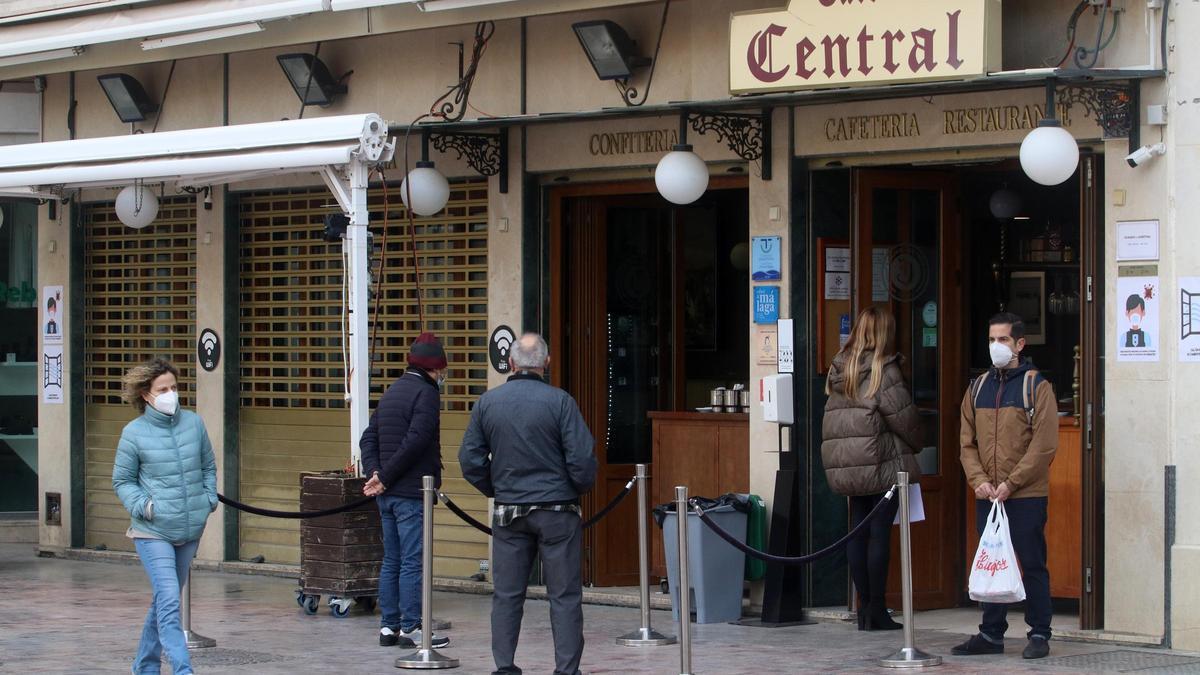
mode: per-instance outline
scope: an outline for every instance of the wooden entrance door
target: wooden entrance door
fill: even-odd
[[[554,381],[575,397],[595,439],[598,468],[596,487],[584,500],[585,517],[598,512],[618,494],[633,476],[635,463],[650,463],[651,437],[649,410],[671,410],[673,302],[671,239],[672,211],[654,196],[577,196],[556,201],[555,216],[560,222],[551,238],[554,255],[560,262],[561,295],[554,326],[562,326],[563,334],[553,340],[562,355],[560,368],[554,370]],[[632,497],[584,535],[584,583],[602,586],[635,585],[638,580],[636,505]]]
[[[852,252],[855,313],[870,305],[880,305],[893,312],[897,326],[897,349],[905,358],[903,369],[920,413],[926,443],[917,456],[923,472],[920,481],[926,518],[912,527],[913,597],[916,609],[950,608],[957,604],[961,562],[962,474],[958,457],[958,411],[965,383],[961,342],[966,326],[959,310],[962,300],[956,179],[949,173],[863,170],[855,172],[856,219],[852,234]],[[890,605],[899,606],[900,566],[897,535],[893,537],[893,552],[889,579]]]
[[[1082,430],[1081,513],[1082,526],[1080,627],[1089,630],[1103,629],[1103,524],[1103,405],[1104,296],[1103,185],[1102,157],[1088,153],[1081,157],[1081,285],[1083,289],[1080,366],[1081,395],[1080,408]]]

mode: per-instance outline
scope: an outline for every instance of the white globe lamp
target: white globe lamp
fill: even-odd
[[[692,145],[677,145],[660,160],[655,171],[655,182],[659,193],[668,201],[680,205],[692,204],[706,192],[709,180],[708,168],[702,159],[692,151]]]
[[[450,190],[447,178],[434,168],[434,163],[430,161],[419,161],[401,184],[401,196],[404,203],[411,211],[421,216],[432,216],[440,212],[448,202]]]
[[[115,204],[115,208],[118,219],[125,225],[134,229],[141,229],[151,224],[156,218],[159,208],[159,201],[152,191],[143,185],[139,183],[124,188],[118,193]]]
[[[1055,120],[1042,120],[1037,128],[1031,131],[1023,141],[1019,152],[1021,166],[1028,177],[1036,183],[1046,186],[1054,186],[1063,183],[1075,173],[1079,160],[1079,149],[1074,137]]]

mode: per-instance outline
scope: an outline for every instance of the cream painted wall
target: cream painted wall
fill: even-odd
[[[789,252],[791,248],[791,153],[790,141],[791,109],[778,109],[773,112],[772,157],[772,174],[770,180],[763,180],[757,168],[751,168],[749,188],[749,237],[776,236],[781,238],[782,282],[750,283],[750,314],[746,319],[750,337],[751,352],[748,356],[750,377],[748,385],[752,393],[750,420],[750,492],[762,496],[766,503],[767,513],[771,513],[776,473],[780,464],[780,450],[795,452],[795,448],[785,446],[781,450],[777,425],[763,421],[762,406],[754,399],[762,377],[778,373],[777,364],[758,365],[755,352],[757,327],[753,322],[753,293],[756,286],[776,285],[780,287],[779,318],[791,318],[791,288],[797,274],[807,273],[792,268]],[[752,585],[751,605],[761,608],[763,584],[759,582]]]
[[[1167,128],[1168,154],[1157,159],[1166,166],[1169,196],[1159,204],[1166,215],[1168,237],[1164,242],[1173,260],[1174,273],[1181,276],[1200,276],[1200,233],[1197,229],[1194,215],[1200,211],[1200,97],[1200,47],[1192,37],[1200,26],[1200,8],[1194,3],[1172,3],[1173,26],[1167,42],[1174,48],[1169,61],[1174,72],[1168,92],[1142,98],[1145,103],[1167,103],[1171,122]],[[1168,462],[1177,466],[1176,539],[1172,552],[1172,643],[1177,648],[1200,651],[1200,608],[1195,600],[1200,597],[1200,511],[1200,492],[1194,488],[1200,481],[1200,418],[1195,414],[1200,405],[1200,393],[1193,384],[1200,373],[1200,364],[1178,364],[1177,348],[1173,345],[1164,359],[1169,358],[1171,438]],[[1174,333],[1179,325],[1178,306],[1169,301],[1167,332]],[[1178,298],[1178,285],[1164,283],[1164,298]],[[1155,142],[1157,134],[1149,132],[1143,142]]]
[[[80,327],[73,325],[70,314],[71,303],[83,300],[73,297],[70,291],[69,266],[72,229],[69,223],[70,208],[64,207],[57,208],[58,219],[50,220],[47,205],[38,209],[38,240],[37,285],[40,302],[39,325],[45,320],[43,289],[47,285],[63,286],[67,312],[60,313],[60,329],[62,336],[64,401],[60,404],[46,404],[41,401],[39,387],[38,420],[38,459],[39,549],[60,552],[71,545],[72,511],[71,459],[70,416],[71,412],[70,391],[83,386],[83,382],[72,377],[72,363],[69,346],[72,332]],[[46,524],[45,493],[61,494],[62,519],[61,526]],[[39,329],[39,354],[43,353],[44,342]],[[39,382],[44,375],[44,367],[38,365]]]
[[[222,300],[225,296],[224,266],[225,262],[225,197],[223,189],[213,190],[211,210],[205,210],[202,196],[197,195],[196,264],[196,336],[198,340],[203,330],[209,328],[216,331],[224,351],[230,348],[224,332],[227,311],[237,311],[236,307],[229,308]],[[227,359],[222,358],[213,372],[207,372],[196,363],[196,411],[202,418],[214,450],[217,464],[218,492],[224,494],[225,440],[225,385]],[[221,504],[209,518],[197,555],[200,559],[225,560],[224,514],[227,507]]]
[[[509,182],[507,195],[499,192],[499,176],[489,179],[488,286],[488,337],[497,326],[507,325],[518,335],[527,329],[536,329],[535,317],[523,317],[523,281],[522,246],[524,204],[521,180],[523,164],[521,149],[521,130],[508,130],[509,164]],[[498,372],[488,363],[488,388],[493,388],[505,382],[508,376]]]

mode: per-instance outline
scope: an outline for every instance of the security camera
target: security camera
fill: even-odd
[[[1157,144],[1143,146],[1126,157],[1126,160],[1130,167],[1135,168],[1145,163],[1154,157],[1165,154],[1165,143],[1159,143]]]

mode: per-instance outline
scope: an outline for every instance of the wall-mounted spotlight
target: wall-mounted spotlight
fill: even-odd
[[[636,43],[621,26],[609,20],[595,20],[575,23],[572,27],[599,79],[604,80],[625,80],[630,78],[636,69],[649,66],[652,60],[638,55]]]
[[[292,53],[277,56],[277,60],[288,78],[292,87],[304,105],[314,105],[324,107],[331,105],[337,96],[344,94],[349,90],[341,80],[335,80],[328,68],[321,60],[312,54],[304,53]]]
[[[122,123],[132,123],[144,121],[148,116],[157,112],[160,106],[150,100],[145,90],[138,80],[125,73],[100,75],[98,81],[114,110]]]
[[[1164,155],[1166,151],[1166,147],[1164,143],[1158,143],[1153,145],[1147,145],[1143,146],[1126,157],[1126,161],[1130,167],[1135,168],[1149,161],[1157,156]]]

